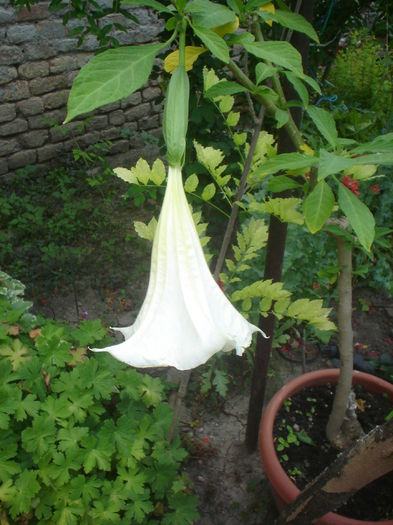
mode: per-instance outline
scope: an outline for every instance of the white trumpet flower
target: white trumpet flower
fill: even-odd
[[[136,320],[130,327],[114,328],[121,332],[125,339],[122,343],[95,351],[108,351],[117,359],[135,367],[151,367],[172,366],[180,370],[188,370],[204,363],[218,351],[229,351],[235,348],[238,355],[242,355],[245,348],[249,346],[254,332],[259,331],[266,337],[257,327],[247,321],[232,305],[215,281],[208,268],[183,188],[181,167],[169,167],[167,187],[153,243],[150,278],[147,294]]]

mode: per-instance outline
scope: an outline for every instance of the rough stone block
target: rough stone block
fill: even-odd
[[[0,85],[5,84],[6,84],[11,81],[17,77],[17,71],[15,67],[4,66],[0,66]]]
[[[14,21],[15,19],[15,10],[11,8],[8,8],[0,7],[0,24],[8,24]]]
[[[102,113],[107,113],[116,110],[120,107],[120,101],[115,102],[110,104],[107,104],[99,108],[99,111]]]
[[[61,110],[56,110],[39,115],[33,116],[28,118],[29,126],[32,129],[46,129],[56,125],[56,124],[60,124],[64,121],[66,112],[64,108]]]
[[[25,21],[38,20],[48,18],[50,14],[47,2],[43,2],[35,5],[31,5],[29,10],[24,7],[17,13],[17,21],[22,22],[20,21]]]
[[[17,107],[20,112],[25,116],[31,116],[43,113],[44,111],[44,107],[42,99],[38,97],[34,97],[18,102]]]
[[[35,24],[18,24],[10,27],[7,31],[7,37],[9,42],[13,44],[18,44],[31,41],[37,38],[37,29]]]
[[[139,120],[141,118],[150,113],[150,104],[148,103],[143,103],[129,109],[125,111],[126,120],[129,121]]]
[[[16,116],[16,108],[15,104],[2,104],[0,107],[0,122],[7,122],[13,120]]]
[[[92,57],[92,53],[81,53],[81,52],[74,56],[77,58],[78,62],[78,67],[80,68],[84,66],[90,59]]]
[[[0,159],[0,175],[4,175],[8,173],[8,160],[4,158],[2,159]]]
[[[7,156],[20,150],[21,148],[16,139],[11,139],[7,140],[0,140],[0,157],[2,157]]]
[[[121,140],[113,143],[111,146],[109,154],[114,154],[127,152],[129,148],[129,141],[125,140]]]
[[[22,145],[28,148],[35,148],[40,147],[44,145],[48,138],[48,130],[34,130],[36,131],[31,131],[23,134],[20,138]]]
[[[138,128],[141,130],[150,130],[156,128],[159,124],[159,115],[156,115],[152,116],[146,117],[140,120],[138,124]]]
[[[50,136],[52,142],[57,142],[64,141],[71,136],[80,135],[86,129],[81,121],[73,121],[65,125],[61,125],[50,129]]]
[[[47,41],[42,41],[38,43],[33,42],[23,45],[23,51],[25,59],[30,60],[41,60],[49,58],[54,56],[57,54],[51,42]]]
[[[46,77],[49,73],[49,66],[47,62],[41,61],[39,62],[28,62],[23,64],[19,66],[18,71],[20,77],[26,79],[33,79],[39,77]]]
[[[91,132],[83,135],[78,139],[78,143],[82,146],[87,146],[95,143],[99,141],[99,133],[97,132]]]
[[[9,157],[8,161],[9,169],[15,169],[30,165],[35,163],[37,156],[35,150],[24,150],[13,154]]]
[[[24,59],[22,49],[16,46],[2,45],[4,46],[0,46],[0,65],[9,65],[18,64],[22,63]]]
[[[67,29],[63,24],[61,20],[52,20],[54,19],[49,20],[45,19],[37,24],[36,26],[38,33],[40,39],[44,39],[52,41],[65,38],[67,35]]]
[[[49,144],[42,147],[37,151],[38,155],[38,162],[44,162],[48,160],[52,159],[56,157],[64,151],[63,144],[59,143],[60,144]]]
[[[12,121],[2,125],[0,125],[0,136],[8,136],[13,135],[24,132],[28,129],[28,124],[26,120],[22,119],[18,118],[20,119],[15,119]]]
[[[0,88],[0,102],[11,102],[20,100],[28,98],[30,96],[29,87],[27,81],[15,81],[12,83]]]
[[[68,90],[63,90],[65,91],[59,91],[52,93],[47,94],[42,97],[45,109],[55,109],[64,106],[66,103],[68,95]]]
[[[29,84],[30,90],[33,95],[41,95],[45,93],[51,92],[64,87],[65,85],[65,80],[63,75],[54,76],[43,78],[38,78],[31,80]]]
[[[65,83],[65,87],[67,87],[71,88],[72,85],[74,80],[78,74],[79,72],[79,70],[72,70],[74,71],[66,72],[64,73]]]
[[[50,72],[53,74],[72,71],[72,70],[79,69],[79,62],[77,56],[69,56],[65,55],[67,56],[62,56],[56,57],[50,60],[49,66],[50,68]]]
[[[132,106],[139,105],[142,101],[142,96],[140,92],[139,91],[130,95],[121,101],[121,107],[124,108],[129,108],[127,107]]]
[[[77,43],[77,39],[69,38],[61,38],[59,39],[57,38],[51,41],[56,55],[60,53],[68,53],[70,52],[78,49]]]
[[[109,115],[109,123],[115,126],[121,126],[125,121],[125,116],[123,111],[122,110],[118,110],[110,114]]]
[[[145,89],[144,89],[142,93],[143,100],[146,101],[154,100],[155,99],[162,94],[162,92],[160,88],[153,87],[149,87]]]
[[[87,126],[87,130],[91,131],[95,131],[99,130],[104,129],[108,126],[108,119],[107,115],[96,115],[98,116],[91,117],[88,119]]]

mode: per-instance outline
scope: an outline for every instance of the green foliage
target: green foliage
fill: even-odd
[[[87,355],[86,344],[105,345],[110,341],[99,321],[87,321],[74,330],[69,326],[27,316],[28,305],[20,299],[22,285],[1,273],[0,309],[2,325],[0,344],[0,504],[2,519],[14,523],[22,520],[32,524],[83,524],[134,523],[138,524],[167,523],[191,523],[198,518],[195,496],[190,496],[183,478],[178,472],[181,463],[187,454],[181,446],[179,436],[170,445],[167,439],[172,413],[165,400],[165,387],[160,379],[141,374],[104,354]]]
[[[384,46],[365,30],[352,33],[349,43],[337,56],[329,77],[329,92],[338,96],[338,108],[334,113],[342,136],[364,140],[386,129],[386,123],[393,118],[392,63],[391,53]]]

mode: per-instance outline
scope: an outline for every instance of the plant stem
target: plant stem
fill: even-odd
[[[346,413],[349,395],[352,384],[353,360],[353,342],[352,319],[352,248],[342,236],[336,236],[339,271],[338,280],[338,309],[337,313],[338,321],[338,329],[340,360],[340,374],[332,409],[326,429],[327,438],[333,443],[335,443],[343,422]]]
[[[239,210],[238,201],[240,201],[244,194],[248,175],[251,165],[253,156],[263,122],[265,111],[265,109],[262,105],[261,107],[253,133],[253,137],[250,146],[237,192],[230,216],[223,239],[214,272],[214,278],[217,280],[223,266],[225,258],[232,236]]]
[[[173,415],[170,429],[168,435],[168,441],[171,443],[174,437],[178,421],[183,400],[184,400],[187,390],[188,383],[191,375],[191,370],[187,370],[182,372],[179,387],[177,392],[176,397]]]

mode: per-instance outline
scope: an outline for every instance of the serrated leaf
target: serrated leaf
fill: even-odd
[[[77,116],[91,111],[96,108],[116,101],[126,97],[144,85],[147,81],[153,66],[155,55],[167,44],[153,44],[138,46],[125,46],[107,50],[93,57],[80,71],[73,83],[69,96],[67,107],[67,115],[65,124]]]
[[[244,43],[244,47],[248,52],[257,57],[272,63],[276,64],[296,73],[298,76],[303,77],[303,70],[301,56],[299,52],[290,44],[288,42],[278,41],[265,41],[263,42]]]
[[[321,108],[314,106],[310,106],[306,109],[308,114],[321,134],[327,141],[331,146],[335,147],[338,142],[338,135],[336,127],[335,121],[331,113]]]
[[[306,224],[311,233],[315,233],[321,229],[331,214],[335,203],[334,195],[329,185],[324,181],[319,181],[312,191],[307,197],[304,203],[304,212]]]
[[[338,202],[341,209],[348,219],[361,245],[369,252],[375,235],[375,221],[373,215],[367,206],[363,203],[347,188],[340,182],[338,192]]]
[[[233,136],[233,140],[236,146],[241,146],[246,143],[247,137],[247,133],[234,133]]]
[[[113,170],[114,174],[126,182],[133,184],[138,184],[138,180],[134,173],[130,170],[120,167],[118,167]]]
[[[201,196],[203,200],[208,201],[212,199],[215,194],[216,189],[214,183],[210,183],[204,188]]]
[[[163,183],[166,178],[166,171],[165,166],[161,159],[156,159],[153,164],[152,167],[150,177],[151,179],[154,183],[155,184],[159,186]]]
[[[239,121],[240,117],[240,113],[231,111],[227,116],[226,121],[229,127],[233,127],[237,125]]]
[[[191,174],[186,180],[184,184],[184,190],[189,193],[193,193],[197,189],[199,182],[198,176],[195,174]]]
[[[154,216],[149,222],[150,223],[146,224],[140,221],[134,221],[134,227],[137,234],[142,238],[152,242],[154,238],[155,233],[157,226],[157,221]]]

